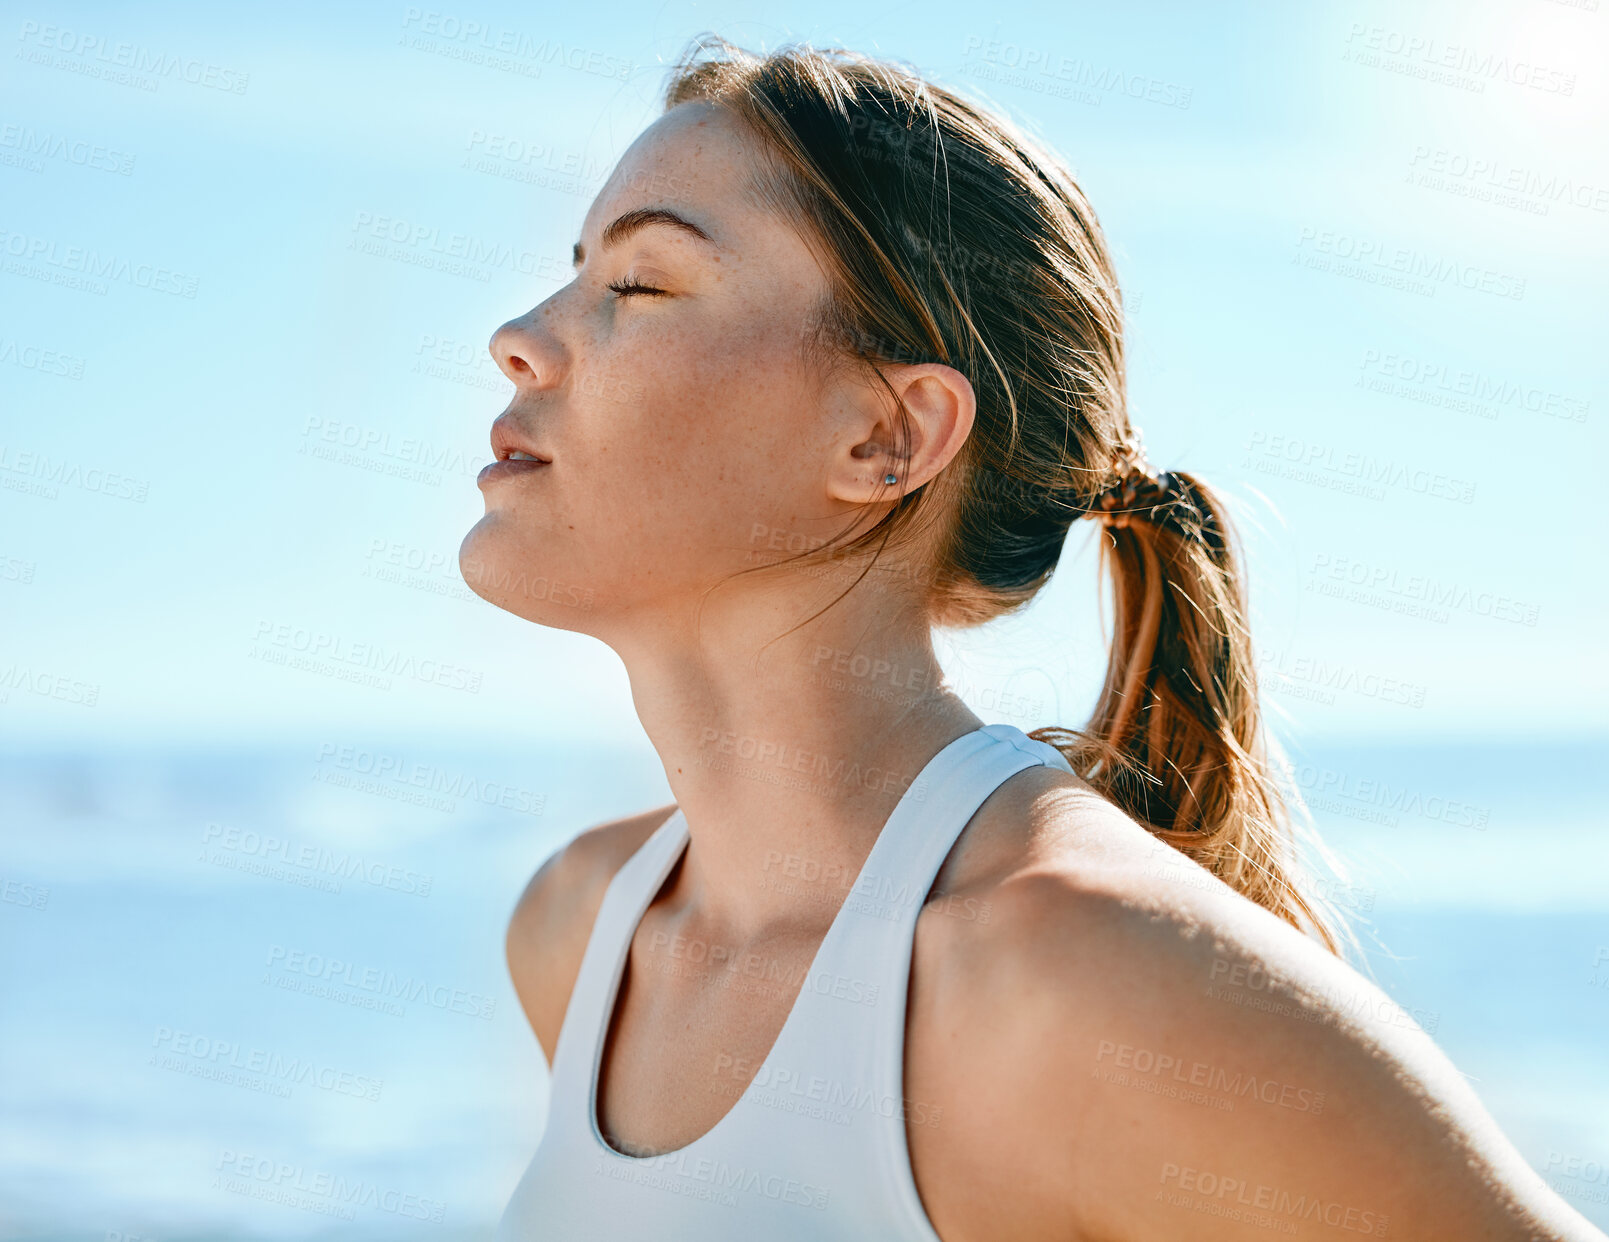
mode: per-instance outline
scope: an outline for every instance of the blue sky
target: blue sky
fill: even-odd
[[[638,733],[619,661],[595,640],[535,628],[471,597],[454,573],[457,543],[482,510],[473,472],[487,456],[487,428],[511,391],[484,351],[493,328],[557,289],[584,212],[613,161],[654,116],[667,65],[704,28],[759,50],[803,38],[895,57],[1008,112],[1063,152],[1100,213],[1132,303],[1132,407],[1158,465],[1194,469],[1232,496],[1247,545],[1269,700],[1293,739],[1464,738],[1602,731],[1605,661],[1594,657],[1605,592],[1598,551],[1607,401],[1603,291],[1609,254],[1608,13],[1547,0],[1461,5],[1008,5],[989,17],[963,6],[621,4],[541,9],[477,1],[471,8],[392,4],[233,6],[0,5],[0,736],[8,746],[281,741],[320,729],[515,741]],[[1090,531],[1075,530],[1058,577],[1024,617],[943,643],[945,665],[980,715],[1024,726],[1082,723],[1103,670]],[[303,630],[460,670],[445,684],[402,676],[383,689],[265,661],[260,639]],[[510,252],[513,261],[443,270],[454,234]],[[110,274],[82,288],[88,251]]]

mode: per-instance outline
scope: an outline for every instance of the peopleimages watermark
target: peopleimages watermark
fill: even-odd
[[[479,604],[482,600],[464,581],[457,571],[459,557],[456,552],[416,547],[375,535],[370,540],[361,577],[441,597]]]
[[[50,889],[33,883],[5,877],[0,883],[0,902],[32,909],[43,909],[47,907]]]
[[[469,693],[479,693],[485,674],[448,661],[418,656],[371,641],[355,641],[320,629],[260,619],[247,657],[389,691],[392,676]]]
[[[1573,96],[1578,76],[1522,57],[1517,58],[1426,35],[1353,21],[1350,26],[1342,52],[1342,60],[1483,94],[1488,81],[1501,81],[1546,93]]]
[[[83,378],[85,361],[82,357],[65,353],[57,349],[21,342],[13,338],[0,337],[0,364],[8,364],[22,369],[79,381]]]
[[[1231,1069],[1193,1058],[1184,1053],[1161,1051],[1103,1038],[1098,1043],[1092,1077],[1111,1085],[1124,1086],[1187,1102],[1207,1105],[1221,1111],[1233,1111],[1236,1101],[1251,1101],[1318,1116],[1324,1111],[1326,1093],[1241,1069]]]
[[[505,600],[520,599],[588,610],[592,607],[595,599],[595,588],[548,577],[544,574],[529,574],[523,569],[513,570],[502,564],[494,565],[466,556],[459,561],[464,582],[479,594]]]
[[[830,1201],[830,1191],[794,1176],[692,1153],[687,1146],[667,1153],[625,1161],[599,1159],[596,1169],[597,1175],[634,1183],[683,1197],[689,1197],[726,1206],[735,1206],[738,1194],[754,1195],[779,1204],[824,1211]]]
[[[753,765],[759,773],[800,774],[814,787],[822,791],[842,790],[846,785],[884,793],[907,792],[914,801],[926,797],[925,787],[915,785],[903,775],[877,765],[864,765],[841,756],[831,756],[779,740],[755,737],[706,727],[701,730],[699,762],[707,767],[735,771],[735,765],[722,763],[722,758],[729,757]]]
[[[649,936],[650,969],[665,975],[704,978],[727,990],[758,995],[769,994],[790,998],[814,994],[856,1005],[876,1005],[880,989],[876,982],[823,970],[810,970],[801,962],[790,962],[773,956],[692,937],[656,931]]]
[[[1260,684],[1273,692],[1330,705],[1334,704],[1337,693],[1350,693],[1361,697],[1418,709],[1423,707],[1428,689],[1425,685],[1320,657],[1281,652],[1263,652],[1258,655],[1256,662]]]
[[[116,499],[144,504],[148,491],[148,481],[97,467],[88,467],[66,458],[55,458],[46,453],[0,443],[0,487],[49,500],[58,499],[60,487],[70,487]]]
[[[320,744],[313,780],[450,811],[455,809],[458,800],[532,816],[541,816],[545,809],[545,794],[378,749],[328,742]]]
[[[1543,1171],[1544,1177],[1550,1187],[1561,1195],[1583,1202],[1609,1204],[1609,1161],[1588,1158],[1575,1154],[1568,1154],[1550,1149]]]
[[[1332,1025],[1348,1020],[1360,1020],[1433,1035],[1440,1021],[1438,1012],[1416,1009],[1410,1012],[1383,994],[1372,995],[1364,988],[1345,989],[1328,985],[1317,987],[1296,981],[1257,962],[1218,956],[1212,961],[1205,995],[1211,999],[1320,1025]]]
[[[295,1086],[303,1085],[372,1102],[379,1101],[383,1080],[300,1056],[287,1056],[275,1051],[165,1026],[157,1027],[152,1043],[154,1050],[147,1064],[158,1068],[289,1098]]]
[[[1167,1161],[1160,1168],[1162,1187],[1155,1198],[1174,1206],[1282,1232],[1295,1232],[1296,1222],[1313,1222],[1370,1236],[1384,1237],[1387,1233],[1389,1217],[1374,1210],[1350,1205],[1309,1192],[1296,1193],[1281,1187]]]
[[[934,582],[936,572],[933,566],[889,560],[866,561],[864,549],[851,554],[842,544],[835,544],[815,563],[803,568],[797,563],[807,555],[820,550],[835,542],[826,537],[753,522],[750,527],[746,560],[753,564],[770,566],[783,564],[793,572],[834,581],[854,573],[857,589],[870,590],[892,581],[928,586]]]
[[[335,883],[331,891],[339,892],[341,881],[353,881],[376,888],[422,897],[430,895],[432,876],[393,864],[387,864],[358,853],[310,843],[297,844],[278,836],[209,821],[202,832],[203,861],[241,871],[251,870],[249,860],[260,864],[269,878],[285,878],[282,872],[287,869],[293,876]]]
[[[77,706],[92,708],[97,704],[101,688],[99,683],[84,681],[14,662],[0,670],[0,704],[10,702],[10,691],[17,690]]]
[[[1428,794],[1407,784],[1377,777],[1363,776],[1333,767],[1285,760],[1278,767],[1284,780],[1298,789],[1309,809],[1331,812],[1390,827],[1398,826],[1401,814],[1484,832],[1489,822],[1491,807],[1437,794]]]
[[[526,33],[439,11],[410,6],[406,9],[399,44],[502,70],[538,78],[544,66],[558,65],[570,70],[613,79],[628,79],[634,67],[632,62],[607,53],[546,38],[538,39]],[[432,45],[424,36],[443,42]]]
[[[1540,606],[1490,590],[1444,580],[1425,574],[1409,574],[1393,567],[1377,565],[1346,555],[1317,553],[1310,568],[1306,589],[1321,595],[1445,624],[1453,612],[1534,628],[1538,623]]]
[[[329,1214],[345,1220],[355,1220],[354,1207],[364,1207],[401,1217],[443,1223],[445,1202],[362,1179],[351,1179],[339,1174],[312,1169],[300,1162],[277,1160],[230,1148],[221,1148],[212,1187]]]
[[[840,863],[826,862],[797,853],[769,850],[761,864],[760,888],[842,909],[844,913],[897,922],[914,909],[981,923],[989,923],[993,906],[987,900],[948,893],[932,896],[930,887],[912,884],[906,877],[884,875],[864,868],[858,875]]]
[[[1221,896],[1227,895],[1232,891],[1226,883],[1203,866],[1179,855],[1176,861],[1161,860],[1144,868],[1142,874],[1149,878],[1158,879],[1179,887]],[[1308,894],[1354,910],[1365,912],[1373,909],[1378,895],[1372,887],[1351,883],[1332,875],[1316,874],[1308,877],[1305,890]]]
[[[511,382],[497,364],[484,341],[469,342],[422,333],[414,350],[410,371],[440,380],[506,395],[511,389]],[[647,396],[647,384],[612,373],[589,372],[570,376],[567,389],[577,396],[592,397],[628,404],[641,404]]]
[[[25,586],[33,583],[37,570],[37,564],[31,560],[21,557],[0,553],[0,582],[12,582]]]
[[[501,564],[490,564],[457,552],[421,548],[377,536],[370,539],[362,577],[441,597],[482,605],[482,592],[504,599],[514,598],[588,610],[594,603],[596,589]]]
[[[151,292],[193,299],[198,295],[199,278],[152,263],[135,261],[80,245],[61,245],[53,239],[0,227],[0,252],[4,272],[104,296],[109,290],[108,280]]]
[[[18,40],[25,45],[18,53],[18,58],[149,91],[156,91],[164,79],[234,94],[245,94],[251,75],[212,62],[151,49],[139,44],[108,39],[100,35],[82,34],[69,28],[27,20],[23,22]]]
[[[744,1098],[758,1105],[839,1125],[852,1125],[857,1115],[875,1114],[886,1119],[900,1119],[912,1125],[937,1125],[942,1117],[942,1106],[875,1090],[872,1086],[824,1076],[804,1067],[779,1064],[769,1055],[760,1063],[722,1051],[717,1054],[712,1073],[717,1080],[711,1090],[718,1094]]]
[[[893,689],[904,691],[925,692],[935,688],[942,679],[942,672],[931,672],[919,664],[904,665],[884,658],[818,644],[813,650],[809,663],[813,669],[860,682],[884,684]]]
[[[605,162],[553,144],[475,128],[469,132],[466,154],[459,167],[507,179],[573,194],[595,191],[607,178],[609,167]]]
[[[439,485],[447,473],[473,479],[490,458],[471,455],[456,447],[435,445],[419,437],[395,435],[389,428],[369,426],[315,414],[308,416],[303,429],[303,443],[298,452],[342,464],[355,465]]]
[[[1389,487],[1409,494],[1461,504],[1472,504],[1478,487],[1475,482],[1436,470],[1355,450],[1344,450],[1323,442],[1256,430],[1244,441],[1242,468],[1378,500],[1384,499]]]
[[[510,391],[511,382],[501,370],[484,342],[469,342],[440,337],[430,333],[421,333],[415,348],[411,368],[413,372],[449,382],[501,393]]]
[[[1548,215],[1551,206],[1563,203],[1602,213],[1609,213],[1609,186],[1596,186],[1556,172],[1544,173],[1496,158],[1417,143],[1408,162],[1410,184],[1540,215]]]
[[[929,670],[850,650],[819,645],[810,652],[801,654],[800,661],[808,670],[810,684],[860,697],[892,702],[929,692],[942,684],[960,695],[978,710],[998,718],[1027,721],[1043,719],[1051,711],[1045,698],[966,678],[950,678],[937,668]]]
[[[1312,269],[1432,297],[1440,285],[1451,284],[1471,291],[1514,300],[1523,300],[1526,286],[1525,278],[1444,256],[1347,233],[1302,225],[1291,261]]]
[[[9,123],[0,127],[0,164],[21,168],[35,172],[43,172],[46,160],[56,160],[74,166],[126,176],[131,175],[136,156],[88,140],[72,138],[46,130],[38,130],[21,124]]]
[[[998,79],[1039,93],[1048,94],[1098,106],[1106,93],[1182,110],[1190,107],[1194,87],[1172,82],[1040,48],[969,34],[964,42],[963,55],[975,59],[967,71],[974,76]]]
[[[340,990],[370,1000],[376,1004],[359,1003],[359,1007],[371,1008],[382,1007],[400,1017],[402,1005],[420,1002],[438,1010],[489,1020],[495,1013],[496,998],[375,966],[359,966],[343,959],[274,943],[269,950],[267,964],[284,972],[278,979],[265,974],[263,982],[293,990],[345,1001],[350,997],[332,994]]]
[[[1365,348],[1355,386],[1428,405],[1436,406],[1494,421],[1503,408],[1580,424],[1587,420],[1591,402],[1581,398],[1402,353]]]
[[[1379,893],[1373,887],[1350,882],[1331,875],[1314,875],[1308,879],[1308,890],[1311,895],[1339,907],[1362,912],[1373,911]]]
[[[347,248],[365,254],[461,276],[483,283],[490,281],[495,271],[501,270],[516,275],[557,280],[571,279],[571,264],[559,257],[461,232],[444,232],[440,227],[358,209]]]

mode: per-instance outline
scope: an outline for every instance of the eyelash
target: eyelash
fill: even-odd
[[[623,280],[608,284],[604,286],[615,293],[617,297],[624,297],[636,293],[659,295],[664,295],[665,291],[638,283],[631,280]]]

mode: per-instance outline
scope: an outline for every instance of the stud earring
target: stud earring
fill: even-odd
[[[890,473],[885,476],[884,481],[885,485],[893,485],[897,483],[897,475]]]

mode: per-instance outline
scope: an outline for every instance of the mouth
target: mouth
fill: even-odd
[[[513,450],[482,468],[477,478],[477,485],[483,487],[490,483],[532,475],[542,471],[551,465],[550,461],[519,450]]]
[[[523,442],[523,438],[505,416],[494,422],[491,440],[495,460],[482,469],[476,483],[483,486],[490,482],[527,476],[538,472],[551,464],[551,459],[536,451],[533,446]]]

